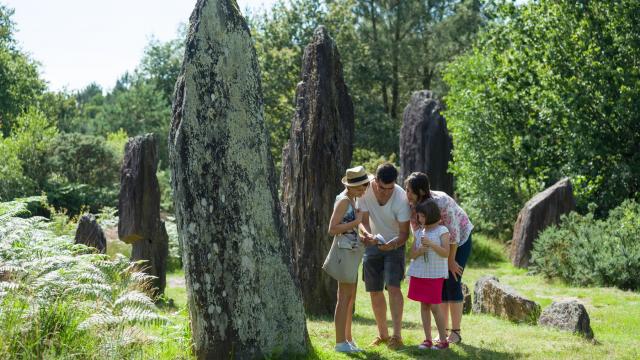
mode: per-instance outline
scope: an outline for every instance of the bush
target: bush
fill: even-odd
[[[612,210],[606,220],[595,220],[592,213],[582,216],[574,212],[562,218],[560,225],[551,227],[542,232],[534,244],[530,271],[543,274],[546,278],[560,278],[572,284],[581,285],[614,286],[624,289],[640,290],[640,241],[640,204],[632,200],[627,200],[618,207]]]
[[[637,20],[640,2],[631,0],[582,2],[540,0],[517,6],[504,6],[500,19],[485,31],[472,51],[458,58],[447,68],[445,78],[450,88],[446,101],[448,109],[445,113],[454,143],[452,171],[456,177],[456,187],[478,228],[498,232],[510,230],[520,208],[531,196],[565,176],[571,177],[579,211],[586,212],[588,203],[598,204],[595,215],[601,217],[640,190],[640,118],[640,72],[635,61],[640,55],[640,24]]]

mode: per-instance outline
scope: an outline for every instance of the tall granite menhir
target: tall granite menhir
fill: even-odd
[[[338,49],[325,28],[321,26],[315,30],[311,43],[305,48],[302,69],[302,80],[296,87],[296,110],[291,127],[290,139],[283,151],[283,166],[281,178],[283,215],[292,249],[294,272],[300,282],[305,309],[309,314],[333,314],[335,305],[337,283],[322,270],[323,261],[331,246],[332,240],[327,231],[336,195],[344,189],[340,180],[351,161],[354,135],[354,111],[352,101],[344,82]]]
[[[145,272],[156,277],[153,282],[156,295],[163,294],[166,283],[166,263],[168,252],[168,237],[164,223],[160,218],[160,191],[156,174],[158,162],[158,147],[155,135],[151,134],[130,138],[125,147],[125,154],[121,172],[121,187],[119,197],[119,212],[118,235],[121,240],[132,244],[131,261],[145,260],[143,267]]]
[[[300,290],[293,278],[289,245],[285,236],[276,189],[275,173],[262,111],[263,101],[257,59],[248,27],[235,2],[231,0],[210,1],[199,0],[191,16],[181,73],[176,84],[169,148],[178,232],[183,244],[183,257],[195,354],[200,359],[253,359],[275,354],[306,353],[308,338]]]
[[[413,93],[409,103],[406,107],[403,114],[403,123],[400,135],[400,152],[401,180],[406,179],[411,172],[418,171],[426,173],[429,177],[431,189],[445,192],[453,196],[453,176],[448,171],[448,164],[452,157],[452,141],[447,128],[446,119],[440,114],[444,107],[431,91],[423,90]]]

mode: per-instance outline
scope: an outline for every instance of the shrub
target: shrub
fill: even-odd
[[[572,284],[581,285],[614,286],[624,289],[640,290],[640,241],[640,204],[632,200],[627,200],[611,211],[608,218],[604,220],[595,220],[592,213],[582,216],[574,212],[563,217],[559,226],[553,226],[542,232],[533,245],[531,272],[540,273],[549,278],[560,278]]]
[[[141,346],[155,340],[145,334],[145,325],[152,323],[166,323],[167,319],[159,314],[153,302],[147,295],[150,277],[136,271],[136,267],[121,255],[112,260],[83,245],[75,244],[70,237],[55,235],[46,219],[38,217],[19,218],[14,215],[24,216],[29,207],[22,200],[9,203],[0,203],[0,357],[4,359],[23,358],[60,358],[70,356],[88,359],[115,358],[133,358],[133,352],[141,350]]]

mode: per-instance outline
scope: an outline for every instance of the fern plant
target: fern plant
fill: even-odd
[[[152,324],[165,324],[168,320],[159,313],[152,299],[148,296],[151,277],[138,271],[140,264],[132,263],[122,255],[111,259],[86,246],[74,243],[70,235],[60,235],[53,222],[41,217],[29,217],[28,202],[43,198],[30,198],[7,203],[0,203],[0,358],[53,358],[66,357],[70,354],[77,358],[110,358],[115,354],[129,354],[140,350],[140,346],[158,340],[152,336],[145,335],[145,326]]]

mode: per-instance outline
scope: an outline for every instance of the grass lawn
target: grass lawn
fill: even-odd
[[[516,324],[490,316],[470,314],[463,317],[462,333],[463,343],[444,351],[418,350],[417,345],[424,339],[418,303],[406,299],[407,284],[402,285],[405,298],[403,326],[404,349],[392,351],[383,346],[373,348],[367,346],[376,336],[377,332],[368,294],[364,290],[363,284],[359,283],[353,329],[355,341],[366,351],[352,355],[344,355],[332,351],[335,341],[332,317],[309,318],[307,324],[312,346],[308,359],[397,359],[432,358],[455,359],[459,358],[480,359],[504,359],[519,358],[542,359],[558,358],[563,359],[640,359],[640,293],[619,290],[614,288],[582,288],[569,286],[556,281],[549,282],[539,276],[527,275],[526,270],[514,268],[506,259],[501,245],[477,234],[474,239],[472,258],[465,272],[464,281],[472,289],[476,280],[486,274],[496,275],[502,283],[508,284],[525,296],[539,303],[543,309],[556,299],[579,299],[587,307],[595,337],[595,342],[588,341],[577,335],[532,325]],[[178,311],[174,310],[173,320],[186,323],[187,310],[183,310],[186,302],[183,272],[168,275],[167,297],[174,299]],[[438,337],[434,323],[433,336]]]

